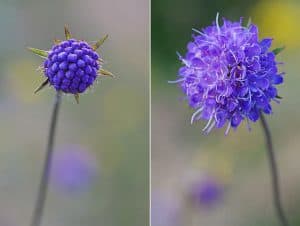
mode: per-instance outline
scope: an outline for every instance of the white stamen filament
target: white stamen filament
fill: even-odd
[[[174,84],[179,83],[183,81],[185,81],[186,78],[180,78],[180,79],[173,81],[168,81],[169,84]]]
[[[202,40],[202,43],[204,43],[212,45],[216,47],[219,47],[216,43],[205,40]],[[197,46],[202,47],[206,45],[203,44],[202,46],[201,44]]]
[[[247,125],[248,130],[251,131],[251,127],[249,119],[246,117]]]
[[[208,122],[204,128],[203,127],[202,131],[208,130],[207,129],[212,121],[213,120],[213,116],[214,114],[213,112]]]
[[[205,134],[208,134],[214,127],[216,123],[217,122],[213,121],[209,128],[205,131]]]
[[[237,64],[238,62],[238,61],[235,55],[231,49],[230,52],[233,56],[236,62]]]
[[[225,132],[226,137],[227,136],[230,130],[231,126],[231,122],[229,120],[227,128]]]
[[[196,29],[192,28],[192,32],[193,31],[201,35],[206,36],[208,36],[206,34]]]
[[[176,53],[180,60],[182,60],[182,58],[181,54],[177,51]]]
[[[188,67],[190,67],[191,66],[188,61],[182,58],[181,61]]]
[[[204,107],[203,105],[202,107],[201,107],[195,112],[193,114],[191,118],[191,124],[193,124],[194,120],[197,115],[203,111]]]
[[[216,25],[217,27],[219,35],[220,33],[219,19],[219,11],[216,16]]]

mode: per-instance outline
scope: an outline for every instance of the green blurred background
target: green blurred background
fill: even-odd
[[[48,0],[0,0],[0,7],[0,83],[1,146],[0,157],[0,226],[28,225],[36,197],[45,151],[48,128],[54,96],[54,89],[48,88],[34,96],[33,91],[45,78],[36,70],[43,60],[26,51],[25,47],[30,46],[43,49],[51,48],[54,38],[63,39],[64,35],[63,26],[67,23],[75,38],[94,41],[109,33],[109,37],[100,50],[105,63],[104,67],[116,75],[115,79],[103,78],[87,93],[81,96],[79,106],[72,96],[64,96],[57,129],[56,151],[67,145],[79,145],[94,156],[97,166],[97,176],[85,191],[71,192],[62,192],[51,183],[42,225],[68,226],[97,225],[114,226],[118,225],[129,226],[148,225],[149,187],[149,148],[148,117],[149,109],[148,94],[149,78],[148,73],[149,11],[148,0],[88,0],[82,1]]]
[[[299,71],[300,39],[299,23],[300,19],[300,2],[295,0],[247,0],[243,1],[233,0],[166,0],[162,1],[152,0],[152,22],[151,26],[152,62],[152,120],[152,155],[151,159],[152,173],[152,210],[160,210],[152,213],[152,226],[162,226],[203,225],[224,226],[241,225],[246,226],[279,225],[272,204],[272,197],[270,183],[270,176],[263,136],[259,123],[252,124],[252,131],[249,133],[244,122],[236,132],[232,130],[228,136],[224,137],[224,130],[213,130],[207,137],[201,133],[201,129],[205,126],[205,122],[200,122],[190,125],[190,118],[193,112],[184,101],[179,100],[183,95],[177,86],[166,82],[176,79],[177,71],[181,65],[176,54],[177,50],[184,56],[186,45],[191,38],[192,28],[200,29],[211,24],[215,19],[217,12],[223,17],[233,20],[239,20],[242,16],[246,22],[250,16],[259,27],[260,37],[274,37],[274,47],[286,46],[285,51],[278,56],[278,60],[285,63],[279,69],[286,72],[285,83],[278,88],[283,99],[279,105],[274,103],[274,114],[268,117],[268,121],[272,130],[279,165],[284,205],[292,225],[300,225],[300,197],[299,149],[300,145],[299,118],[300,104],[298,83],[300,83]],[[214,178],[223,189],[222,197],[215,201],[214,208],[194,205],[189,193],[194,183],[203,181],[207,177]]]

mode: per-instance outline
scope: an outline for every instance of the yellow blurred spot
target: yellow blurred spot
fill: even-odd
[[[133,86],[119,82],[115,82],[106,92],[99,92],[99,95],[103,95],[101,101],[101,114],[102,122],[101,126],[105,128],[105,132],[100,136],[105,137],[102,142],[102,146],[107,148],[106,150],[102,150],[102,156],[106,161],[104,164],[107,171],[113,170],[117,169],[119,164],[127,158],[128,151],[124,151],[124,145],[137,142],[131,138],[132,134],[147,125],[146,110],[147,103],[145,103],[145,96]],[[98,86],[105,86],[104,82]],[[142,137],[146,135],[141,132]]]
[[[192,164],[195,168],[199,168],[205,171],[213,173],[213,174],[218,176],[219,180],[220,180],[224,183],[226,183],[231,180],[233,176],[234,164],[234,157],[233,153],[229,152],[222,152],[216,153],[210,152],[206,152],[198,151],[200,152],[194,155],[192,160]]]
[[[300,13],[300,4],[295,2],[291,2],[282,0],[271,0],[269,1],[262,1],[257,4],[253,9],[251,13],[254,19],[254,23],[259,26],[260,38],[266,37],[270,37],[274,38],[274,46],[287,46],[288,48],[300,46],[300,33],[299,29]]]
[[[44,78],[37,70],[37,64],[27,59],[21,59],[13,62],[9,65],[8,75],[9,87],[12,93],[16,98],[25,103],[32,103],[40,99],[41,94],[34,94],[34,90],[43,82]]]
[[[112,86],[110,90],[106,92],[104,98],[103,96],[102,104],[104,107],[102,110],[103,116],[106,122],[108,123],[107,128],[116,131],[121,131],[126,132],[141,126],[141,124],[145,120],[146,114],[146,108],[145,97],[129,86],[129,87],[124,84],[119,83]]]

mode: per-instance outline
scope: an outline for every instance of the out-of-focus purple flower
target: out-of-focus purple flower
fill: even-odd
[[[191,196],[193,202],[198,206],[203,207],[212,207],[215,205],[220,202],[223,196],[223,187],[216,181],[212,178],[207,178],[198,182],[193,184],[191,188],[190,194],[190,198]]]
[[[155,193],[153,193],[151,197],[151,225],[154,226],[174,226],[179,225],[179,209],[178,205],[173,199],[169,199],[161,194]]]
[[[95,156],[91,153],[85,149],[79,146],[75,145],[71,145],[59,149],[55,153],[53,161],[52,176],[53,184],[59,189],[65,191],[83,191],[89,188],[97,179],[99,175],[97,162]]]
[[[193,40],[187,44],[187,53],[183,56],[178,55],[183,64],[178,73],[179,78],[173,83],[178,83],[184,93],[189,104],[195,111],[191,119],[191,123],[200,119],[207,120],[207,124],[203,130],[207,133],[211,131],[214,127],[221,128],[227,123],[226,135],[231,127],[237,128],[244,119],[249,120],[254,122],[258,120],[260,112],[267,114],[272,113],[271,101],[278,98],[276,85],[283,83],[283,73],[278,72],[277,63],[275,60],[275,52],[270,50],[272,39],[267,38],[260,41],[258,35],[258,29],[253,23],[246,27],[242,25],[242,19],[238,22],[233,22],[223,19],[223,25],[219,27],[218,16],[217,14],[216,22],[200,31],[194,29]]]

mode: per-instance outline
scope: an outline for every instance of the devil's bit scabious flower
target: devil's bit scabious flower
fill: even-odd
[[[78,41],[74,39],[69,39],[71,40],[64,41],[52,47],[47,58],[44,62],[44,67],[45,75],[49,80],[50,84],[57,90],[60,90],[66,93],[70,93],[75,94],[84,92],[89,86],[93,84],[97,76],[97,71],[100,69],[99,56],[89,45],[89,44],[83,41]]]
[[[79,94],[84,92],[93,84],[96,79],[97,75],[109,76],[113,76],[112,74],[102,68],[102,60],[96,51],[103,43],[106,39],[108,35],[91,45],[84,41],[80,40],[72,39],[69,29],[65,25],[65,35],[66,41],[54,40],[54,46],[48,51],[32,48],[27,48],[32,52],[45,59],[41,69],[47,79],[38,87],[35,93],[42,89],[49,84],[56,90],[56,95],[50,125],[46,156],[35,206],[31,221],[31,226],[40,226],[43,215],[47,193],[53,152],[55,134],[57,122],[61,101],[62,93],[73,94],[78,104],[79,102]],[[63,169],[62,176],[70,187],[75,187],[89,181],[91,177],[90,170],[80,163],[80,156],[76,156],[73,160],[75,165],[71,165],[68,161],[62,164],[67,167]],[[56,168],[61,168],[61,166]]]
[[[278,99],[276,85],[283,83],[283,73],[279,73],[274,56],[282,49],[270,50],[272,39],[267,38],[260,41],[258,37],[258,28],[253,23],[246,26],[242,26],[242,19],[238,22],[232,22],[223,18],[223,25],[219,27],[217,14],[216,22],[200,31],[194,29],[193,40],[187,44],[187,53],[183,56],[178,55],[183,64],[178,73],[179,79],[174,82],[179,84],[186,97],[190,107],[196,110],[191,119],[191,123],[201,119],[209,121],[203,130],[207,133],[211,131],[214,127],[221,128],[228,122],[228,125],[225,133],[228,134],[230,127],[237,128],[244,119],[256,122],[259,118],[260,112],[267,114],[272,113],[271,101]]]
[[[85,92],[95,81],[98,75],[113,76],[110,72],[102,69],[102,59],[96,51],[103,43],[106,40],[107,36],[97,42],[93,46],[84,41],[80,40],[72,39],[69,31],[67,27],[65,27],[65,31],[66,41],[55,40],[54,43],[55,43],[49,51],[46,51],[33,48],[28,48],[34,53],[44,58],[45,58],[42,70],[46,78],[45,82],[35,91],[37,92],[49,84],[59,91],[66,93],[74,94],[77,102],[79,98],[79,94]]]

